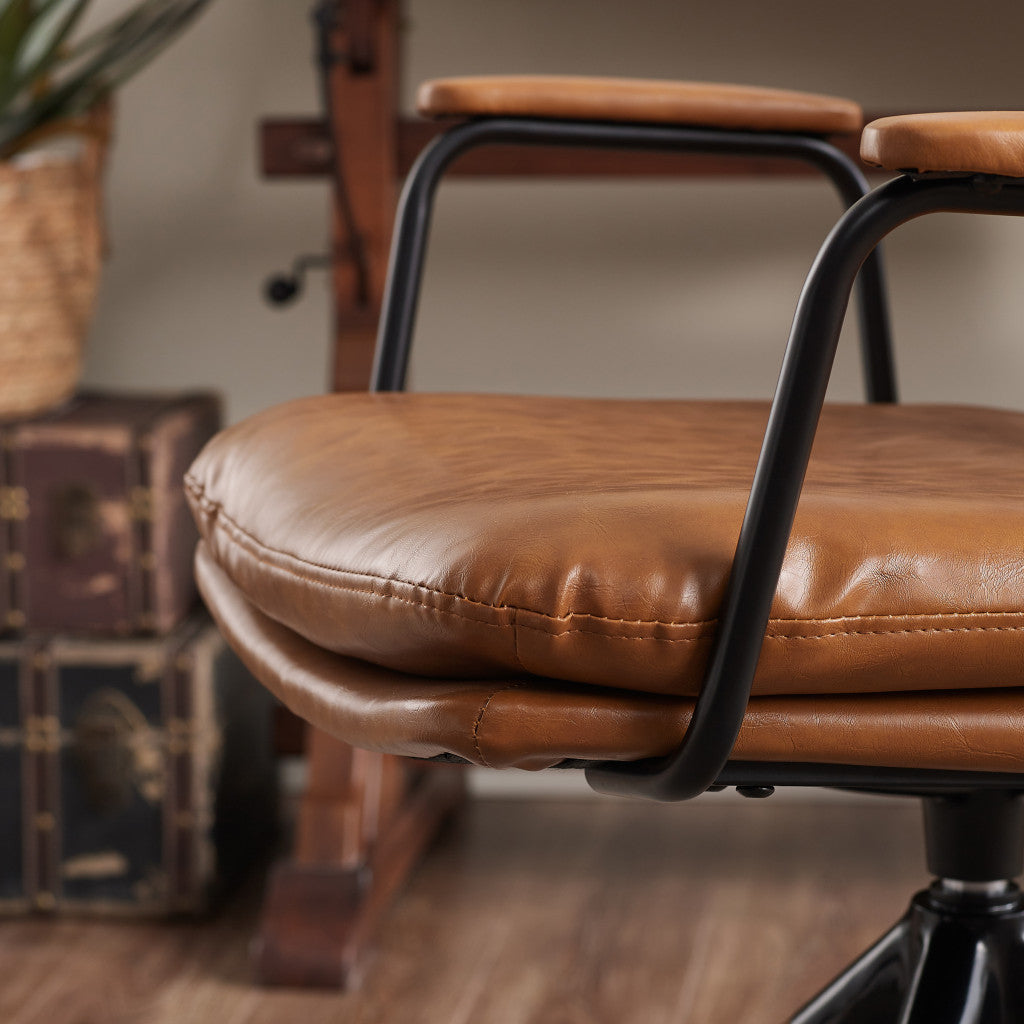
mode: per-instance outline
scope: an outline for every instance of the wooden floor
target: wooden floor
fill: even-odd
[[[495,801],[474,803],[435,849],[387,920],[377,954],[358,993],[340,994],[256,989],[249,984],[246,951],[258,901],[255,889],[207,923],[175,926],[28,920],[0,924],[0,1020],[6,1024],[655,1024],[770,1024],[783,1019],[900,915],[913,890],[926,881],[915,804],[827,804],[744,801],[734,796],[677,806],[612,801]]]

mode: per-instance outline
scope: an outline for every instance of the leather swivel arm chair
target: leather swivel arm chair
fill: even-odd
[[[855,204],[832,231],[807,277],[772,404],[751,402],[627,401],[451,394],[401,394],[434,184],[447,162],[469,139],[587,144],[798,146],[836,125],[796,123],[793,111],[818,103],[791,97],[769,116],[768,94],[735,94],[686,86],[522,79],[440,83],[424,95],[427,112],[469,116],[422,157],[403,199],[376,367],[376,394],[317,396],[272,409],[224,431],[196,461],[186,484],[203,538],[196,560],[199,584],[222,630],[259,678],[300,715],[353,744],[396,754],[517,768],[581,767],[597,789],[674,801],[726,784],[765,794],[777,785],[822,785],[893,792],[924,798],[928,864],[937,879],[884,938],[791,1019],[799,1024],[899,1021],[904,1024],[1024,1021],[1024,904],[1015,883],[1024,843],[1024,414],[950,405],[896,405],[880,293],[867,270],[869,405],[824,405],[833,356],[855,278],[881,238],[906,220],[935,211],[1024,214],[1024,114],[886,118],[864,132],[864,159],[903,174]]]

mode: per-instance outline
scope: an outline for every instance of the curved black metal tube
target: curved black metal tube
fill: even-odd
[[[868,401],[874,403],[896,403],[899,397],[891,336],[891,325],[884,281],[884,265],[881,251],[877,246],[864,260],[857,278],[857,297],[860,316],[862,369]],[[847,207],[851,207],[870,192],[870,186],[858,167],[841,152],[833,147],[827,147],[814,153],[822,162],[820,166],[835,184]]]
[[[860,266],[883,237],[904,222],[935,211],[1024,215],[1024,187],[979,179],[914,180],[903,176],[882,186],[850,208],[833,229],[815,260],[800,297],[749,498],[706,674],[690,723],[678,750],[667,758],[625,763],[610,762],[587,769],[587,782],[598,791],[668,800],[686,799],[699,795],[723,773],[743,720],[785,552],[852,287]]]
[[[371,391],[400,391],[404,388],[435,195],[440,179],[453,160],[469,149],[488,144],[505,144],[682,151],[795,160],[814,165],[832,181],[847,207],[868,193],[868,184],[856,165],[844,154],[821,138],[785,134],[718,130],[664,125],[642,125],[508,118],[489,118],[462,123],[433,141],[421,154],[407,180],[399,208],[371,382]],[[880,256],[876,254],[866,264],[860,282],[862,349],[867,394],[870,402],[896,401],[896,380]]]

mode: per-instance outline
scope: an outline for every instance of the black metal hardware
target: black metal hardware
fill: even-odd
[[[266,282],[263,290],[265,299],[272,305],[285,306],[301,294],[305,271],[312,267],[330,267],[334,259],[349,259],[356,275],[356,301],[364,307],[369,303],[369,267],[365,241],[358,225],[349,193],[335,130],[334,105],[331,75],[337,64],[348,62],[355,72],[372,71],[374,61],[372,27],[375,0],[317,0],[311,12],[315,38],[315,60],[324,119],[329,130],[331,182],[337,209],[345,229],[348,245],[335,251],[335,256],[301,256],[294,262],[291,273],[274,274]],[[350,25],[350,52],[338,49],[333,40],[343,23],[343,8],[347,8]]]
[[[623,763],[609,762],[587,770],[588,783],[598,791],[668,800],[693,798],[721,776],[742,723],[752,683],[845,313],[858,269],[882,238],[902,223],[933,212],[959,212],[1024,215],[1024,185],[1007,185],[984,178],[926,179],[903,177],[887,182],[848,210],[828,236],[812,267],[800,297],[753,482],[705,678],[689,726],[679,750],[665,759]]]
[[[1012,879],[1021,874],[1024,845],[1024,810],[1021,796],[986,792],[952,797],[930,797],[925,800],[925,827],[929,867],[939,878],[928,890],[915,895],[908,912],[893,928],[791,1019],[791,1024],[866,1024],[887,1021],[914,1024],[1016,1024],[1024,1019],[1024,898]]]
[[[764,799],[773,796],[776,788],[772,785],[762,786],[741,785],[736,787],[739,795],[749,799]]]
[[[703,152],[722,155],[766,157],[808,163],[822,171],[836,187],[846,205],[852,205],[869,191],[866,180],[851,159],[821,138],[775,133],[732,131],[665,125],[646,125],[507,118],[490,118],[464,122],[433,141],[422,153],[408,176],[399,207],[370,390],[399,392],[404,388],[436,188],[446,168],[462,153],[479,146],[493,144]],[[883,288],[880,254],[875,253],[865,264],[860,281],[862,348],[867,395],[872,402],[893,402],[897,393],[887,308]]]
[[[1000,791],[1024,795],[1024,777],[1021,773],[971,770],[904,768],[806,762],[747,762],[728,761],[716,780],[704,792],[719,792],[731,787],[759,788],[794,787],[836,788],[872,794],[912,796],[963,795],[986,791]],[[584,770],[602,767],[605,762],[577,759],[566,759],[552,766],[549,770]],[[449,752],[427,759],[432,762],[468,765],[467,759]]]
[[[334,65],[348,60],[348,54],[334,45],[333,34],[340,29],[342,22],[342,0],[319,0],[313,7],[310,16],[314,27],[316,45],[315,62],[319,70],[328,70]]]
[[[991,894],[951,893],[941,882],[915,896],[907,914],[886,935],[792,1018],[790,1024],[878,1024],[889,1021],[904,1024],[1019,1024],[1024,1018],[1024,900],[1014,884]]]
[[[311,16],[317,33],[317,47],[316,62],[321,69],[341,63],[347,63],[353,73],[364,74],[372,72],[376,64],[376,56],[374,34],[374,18],[377,7],[377,0],[321,0],[314,6]],[[348,48],[344,50],[334,45],[333,35],[344,27],[348,28]]]
[[[729,761],[714,782],[715,789],[730,786],[766,786],[843,788],[872,793],[921,796],[936,795],[960,795],[985,790],[997,790],[1024,793],[1024,776],[1018,773],[906,768],[798,762],[755,762]],[[603,767],[599,762],[576,764],[584,769]]]
[[[333,264],[330,254],[306,254],[295,259],[290,272],[276,274],[267,279],[264,285],[264,296],[268,303],[277,306],[287,305],[296,299],[303,290],[306,272],[314,268],[328,268]]]
[[[937,877],[971,882],[982,882],[1018,877],[1024,870],[1024,810],[1020,794],[995,791],[928,797],[923,802],[928,869]]]

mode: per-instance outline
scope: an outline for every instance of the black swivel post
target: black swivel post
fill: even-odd
[[[995,791],[928,797],[923,800],[927,861],[929,871],[938,878],[980,883],[1013,879],[1024,873],[1024,804],[1019,793]]]
[[[928,868],[937,878],[930,888],[915,895],[905,916],[877,943],[792,1018],[789,1024],[872,1024],[888,1020],[904,1024],[1020,1024],[1024,1016],[1024,901],[1013,878],[1021,874],[1024,857],[1024,803],[1018,791],[974,791],[927,796],[923,799]]]

